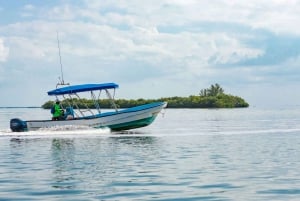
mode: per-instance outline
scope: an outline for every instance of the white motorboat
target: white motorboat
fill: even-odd
[[[48,96],[56,96],[57,99],[61,98],[69,105],[63,108],[65,112],[63,117],[59,120],[51,120],[50,118],[46,120],[22,120],[18,118],[14,118],[10,120],[10,127],[13,132],[20,132],[36,130],[46,128],[65,126],[85,126],[93,128],[109,128],[113,131],[119,131],[133,129],[147,126],[153,122],[160,111],[167,106],[167,102],[155,102],[134,107],[125,109],[118,109],[114,101],[115,90],[119,86],[114,83],[102,83],[100,84],[87,84],[67,86],[48,91]],[[85,92],[89,93],[94,103],[96,109],[84,108],[79,107],[75,100],[73,98],[80,99],[79,93],[80,94]],[[100,97],[103,90],[106,94],[108,99],[111,103],[113,111],[109,111],[103,112],[100,103]]]

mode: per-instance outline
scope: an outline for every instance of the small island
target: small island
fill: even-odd
[[[223,88],[219,84],[215,84],[207,88],[200,91],[199,95],[192,95],[188,97],[171,97],[156,99],[139,99],[135,100],[131,99],[130,100],[122,99],[116,99],[115,101],[116,105],[120,108],[128,108],[140,105],[158,101],[164,101],[168,102],[167,108],[240,108],[249,107],[249,105],[243,98],[236,96],[225,94]],[[95,107],[93,101],[88,99],[83,99],[79,100],[77,99],[73,99],[72,102],[74,102],[81,108],[85,108],[87,105],[90,109]],[[111,108],[111,104],[109,100],[104,99],[99,102],[102,108]],[[48,101],[41,106],[45,109],[50,109],[53,105],[55,101]],[[67,106],[68,98],[62,102],[63,107]]]

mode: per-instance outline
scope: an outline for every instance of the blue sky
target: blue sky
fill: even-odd
[[[219,83],[227,93],[243,97],[253,106],[274,106],[299,105],[300,69],[300,29],[298,25],[300,20],[300,1],[294,0],[241,1],[235,0],[213,0],[209,1],[189,0],[155,0],[149,1],[131,0],[127,1],[99,0],[50,0],[14,0],[10,1],[0,0],[0,89],[1,95],[0,106],[39,106],[51,99],[46,92],[54,88],[60,75],[60,65],[58,53],[56,33],[59,33],[62,61],[65,81],[72,84],[114,82],[120,85],[116,98],[153,98],[195,95],[212,84]]]

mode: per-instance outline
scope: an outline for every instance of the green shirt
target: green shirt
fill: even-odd
[[[62,112],[61,108],[59,104],[55,104],[54,106],[54,110],[53,117],[58,117],[62,116]]]

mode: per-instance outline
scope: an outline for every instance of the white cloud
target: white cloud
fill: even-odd
[[[51,18],[49,19],[62,20],[71,20],[75,18],[76,16],[76,8],[75,8],[70,5],[65,5],[61,6],[57,6],[53,8],[47,13],[47,17]]]
[[[277,32],[291,33],[300,34],[300,28],[294,26],[300,20],[300,16],[298,14],[300,10],[300,4],[296,1],[262,1],[258,0],[248,1],[241,1],[213,0],[209,1],[183,0],[167,0],[163,1],[153,1],[149,2],[139,1],[126,1],[117,3],[105,1],[87,1],[88,9],[94,8],[94,10],[98,13],[97,18],[102,17],[108,17],[100,12],[99,9],[105,10],[105,12],[115,13],[120,10],[124,10],[122,16],[128,19],[128,25],[133,23],[138,26],[147,25],[157,26],[160,25],[183,25],[187,23],[200,22],[198,21],[236,23],[243,24],[255,28],[263,28]]]
[[[35,9],[35,6],[31,4],[27,4],[22,8],[25,10],[26,10],[30,11]]]
[[[35,15],[35,6],[34,6],[31,4],[25,4],[27,5],[23,6],[21,16],[26,18],[27,17],[31,17]]]
[[[5,48],[4,41],[1,37],[0,40],[0,62],[5,62],[7,59],[9,55],[9,49],[10,48],[6,47]]]
[[[11,37],[9,40],[11,46],[16,50],[13,51],[17,54],[15,55],[10,55],[16,59],[20,58],[27,59],[42,59],[46,57],[46,54],[40,46],[33,40],[27,39],[29,38],[15,37]]]
[[[38,6],[33,4],[24,5],[22,12],[31,17],[0,26],[0,35],[4,35],[5,43],[0,37],[0,62],[10,60],[10,76],[22,81],[20,74],[30,72],[40,73],[37,81],[43,82],[43,88],[47,88],[52,80],[56,82],[60,71],[56,35],[56,31],[59,32],[62,60],[65,73],[65,81],[79,82],[90,81],[120,81],[124,91],[123,96],[142,97],[156,97],[194,94],[209,84],[219,82],[228,86],[238,86],[239,84],[272,82],[272,76],[277,77],[280,71],[279,64],[265,62],[263,66],[245,65],[242,61],[254,60],[268,54],[268,60],[272,59],[265,43],[272,43],[268,34],[273,32],[279,35],[288,33],[297,37],[300,32],[298,27],[300,6],[296,1],[282,1],[278,0],[261,2],[256,0],[246,2],[234,0],[229,1],[223,0],[200,1],[196,0],[163,0],[143,1],[135,0],[118,2],[107,0],[87,0],[81,5],[77,3],[67,4],[65,0],[62,4]],[[296,67],[300,62],[295,52],[291,59],[288,54],[279,61],[285,64],[286,57],[291,65],[286,76],[298,72]],[[147,92],[130,90],[137,82]],[[8,72],[2,70],[1,74]],[[53,80],[48,79],[52,76]]]

